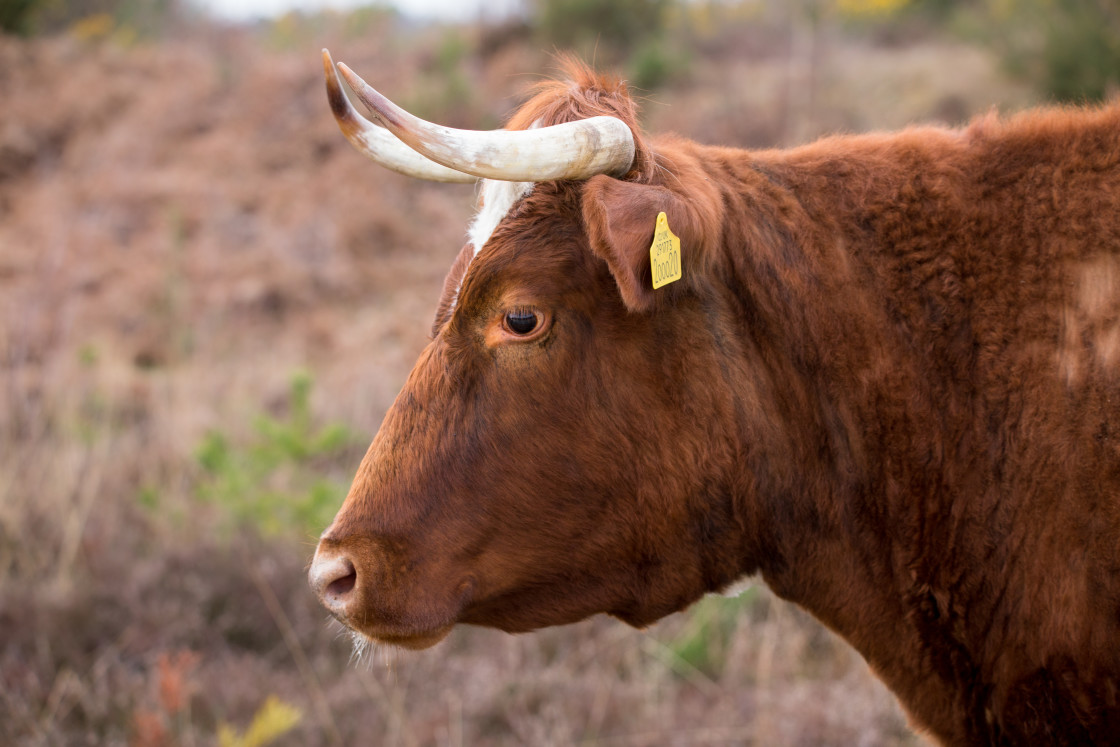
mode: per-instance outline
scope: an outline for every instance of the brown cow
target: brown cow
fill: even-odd
[[[339,513],[320,541],[309,579],[328,610],[363,638],[414,648],[433,645],[459,622],[520,632],[606,613],[644,626],[755,572],[778,594],[804,607],[852,644],[903,702],[916,725],[952,745],[1120,743],[1120,109],[1034,111],[1003,121],[986,116],[961,131],[929,127],[888,134],[834,137],[791,150],[745,151],[641,134],[625,86],[569,64],[570,83],[546,84],[512,119],[507,133],[444,131],[402,113],[344,67],[342,72],[376,117],[422,159],[351,110],[326,59],[332,104],[343,130],[364,150],[396,168],[434,178],[483,181],[481,212],[446,282],[430,342],[376,436]],[[660,211],[681,243],[683,278],[653,290],[650,251]]]

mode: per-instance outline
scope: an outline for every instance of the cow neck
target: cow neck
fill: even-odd
[[[853,208],[831,192],[828,171],[847,164],[785,157],[725,160],[722,166],[732,175],[721,182],[735,184],[735,214],[752,216],[725,233],[725,262],[774,382],[785,382],[783,422],[800,424],[789,437],[800,470],[791,481],[776,488],[763,525],[782,528],[781,536],[770,539],[779,563],[762,562],[762,577],[779,596],[799,604],[842,635],[941,737],[955,735],[952,726],[968,708],[954,688],[957,670],[974,666],[962,644],[919,624],[914,608],[921,583],[913,574],[922,547],[911,542],[923,531],[917,517],[930,514],[929,506],[912,496],[936,495],[942,459],[932,425],[940,422],[938,402],[921,363],[891,317],[892,285],[867,268],[874,259],[867,237],[847,227],[861,225],[843,212]],[[953,651],[950,664],[932,658],[936,650]],[[890,183],[873,187],[887,192]]]

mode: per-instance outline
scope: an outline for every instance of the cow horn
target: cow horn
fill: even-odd
[[[380,164],[399,173],[431,181],[463,183],[474,183],[477,177],[444,166],[428,159],[402,142],[386,129],[375,125],[360,114],[352,105],[344,92],[329,51],[323,48],[322,55],[329,103],[339,128],[350,142],[363,154]]]
[[[467,131],[435,125],[415,117],[394,104],[366,83],[344,64],[339,63],[338,68],[356,94],[385,127],[410,147],[431,160],[453,169],[480,177],[506,181],[535,182],[564,179],[583,180],[598,174],[624,176],[631,168],[635,153],[633,133],[622,120],[606,115],[529,130]]]

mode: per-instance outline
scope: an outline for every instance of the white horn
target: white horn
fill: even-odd
[[[365,155],[380,164],[399,173],[431,181],[462,183],[474,183],[477,177],[444,166],[428,159],[401,141],[386,129],[377,126],[365,118],[354,108],[343,90],[328,49],[322,49],[322,55],[329,103],[333,114],[340,129],[350,143]]]
[[[536,182],[564,179],[583,180],[598,174],[624,176],[631,168],[635,153],[633,134],[624,122],[614,117],[602,116],[529,130],[467,131],[436,125],[417,118],[395,105],[367,84],[342,62],[337,67],[356,94],[384,126],[406,144],[431,160],[453,169],[480,177],[508,181]]]

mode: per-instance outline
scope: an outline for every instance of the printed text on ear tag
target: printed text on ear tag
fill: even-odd
[[[656,289],[682,278],[681,246],[679,238],[670,231],[665,212],[660,212],[657,218],[653,242],[650,249],[650,256],[653,288]]]

